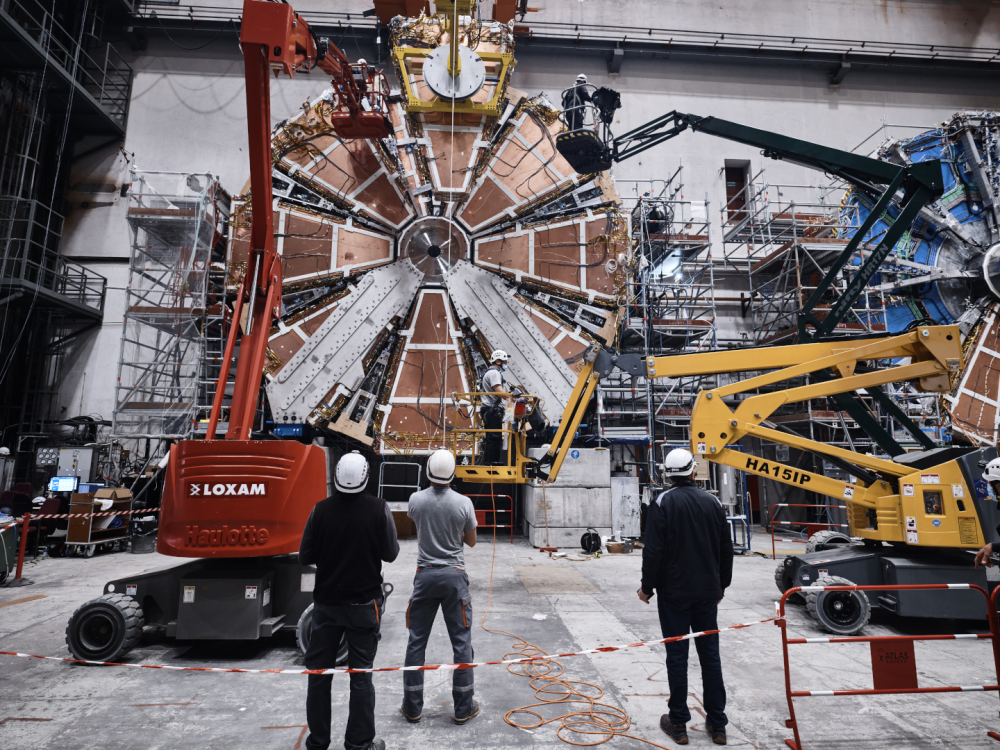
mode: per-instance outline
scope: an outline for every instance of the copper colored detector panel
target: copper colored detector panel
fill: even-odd
[[[486,86],[472,100],[486,103],[497,89],[507,94],[494,114],[407,110],[398,100],[390,104],[391,139],[345,142],[335,135],[329,121],[332,93],[321,94],[276,128],[272,141],[275,170],[275,244],[283,260],[282,318],[271,333],[266,370],[271,411],[278,423],[304,422],[385,453],[427,453],[442,446],[471,450],[470,438],[452,430],[473,427],[472,414],[455,407],[452,394],[474,392],[492,347],[513,345],[510,376],[530,390],[544,391],[547,416],[558,419],[588,349],[612,340],[631,265],[629,230],[609,180],[577,175],[555,150],[559,111],[542,97],[527,97],[499,78],[500,64],[488,62]],[[231,255],[234,282],[245,268],[253,196],[239,196],[234,210]],[[506,25],[491,25],[480,41],[479,52],[513,50],[513,39]],[[422,77],[420,56],[407,59],[405,74],[424,102],[434,100]],[[578,188],[595,189],[606,198],[576,209],[564,196]],[[412,36],[439,44],[436,21],[413,19]]]

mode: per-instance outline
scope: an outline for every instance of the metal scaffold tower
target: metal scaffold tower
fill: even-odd
[[[133,171],[127,215],[133,239],[112,434],[120,438],[184,438],[196,429],[199,412],[211,404],[219,364],[213,360],[223,335],[225,314],[226,240],[231,199],[214,176],[198,174]]]
[[[846,189],[844,185],[781,185],[769,183],[762,169],[722,208],[721,217],[725,263],[745,276],[749,291],[742,313],[750,316],[754,344],[788,344],[797,341],[797,316],[837,256],[849,242],[848,230],[859,225],[856,211],[843,211],[841,205]],[[884,331],[885,295],[866,290],[838,329],[854,335]],[[815,314],[821,319],[847,283],[847,268],[832,296],[814,309]]]
[[[705,201],[694,201],[684,198],[681,167],[667,181],[620,182],[624,200],[631,205],[632,252],[640,259],[621,342],[623,351],[643,352],[644,356],[716,350],[717,346],[714,267],[710,244],[709,204]],[[686,378],[669,381],[652,381],[639,377],[633,378],[619,371],[602,381],[598,388],[598,410],[599,432],[604,438],[643,439],[648,446],[685,441],[691,406],[704,378]],[[635,197],[628,197],[628,187],[634,187]]]

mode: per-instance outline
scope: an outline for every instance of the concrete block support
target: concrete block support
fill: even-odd
[[[587,528],[596,528],[603,535],[609,535],[612,520],[610,451],[573,448],[565,459],[556,482],[543,488],[536,482],[524,487],[524,526],[526,535],[533,546],[579,547],[580,538]],[[532,457],[540,457],[545,452],[540,450],[528,451]],[[548,530],[548,542],[546,542],[546,526]]]

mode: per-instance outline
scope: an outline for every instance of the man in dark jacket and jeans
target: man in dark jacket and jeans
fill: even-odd
[[[691,478],[696,464],[692,454],[684,449],[674,449],[665,458],[664,471],[672,485],[649,506],[645,530],[641,587],[637,594],[645,604],[658,591],[658,610],[663,638],[717,629],[717,607],[732,579],[733,553],[730,529],[723,507],[715,497],[697,487]],[[726,694],[722,674],[718,634],[695,638],[702,672],[706,728],[714,743],[726,744]],[[666,643],[669,691],[669,713],[660,717],[660,728],[679,744],[688,744],[686,724],[692,718],[687,705],[688,686],[687,676],[688,640]]]
[[[338,649],[345,633],[348,647],[348,666],[357,669],[372,668],[380,635],[380,608],[383,601],[381,561],[393,562],[400,553],[395,527],[386,501],[365,492],[369,473],[368,461],[356,451],[340,458],[335,473],[335,493],[315,506],[305,526],[298,560],[305,565],[315,564],[317,569],[313,595],[314,603],[311,636],[305,659],[307,669],[335,668]],[[349,715],[344,744],[345,750],[386,750],[384,741],[375,738],[374,712],[375,696],[371,673],[350,674]],[[331,742],[331,675],[308,675],[307,718],[310,733],[306,743],[307,750],[326,750]]]

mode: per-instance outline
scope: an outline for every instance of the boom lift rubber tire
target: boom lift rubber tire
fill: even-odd
[[[776,586],[781,593],[784,593],[794,585],[791,576],[786,569],[786,564],[787,560],[780,560],[777,565],[774,572],[774,578]],[[796,593],[791,595],[787,601],[800,604],[804,601],[801,594]]]
[[[115,661],[134,647],[140,639],[145,622],[141,607],[135,599],[124,594],[107,594],[80,606],[71,617],[66,628],[66,642],[70,652],[77,659],[89,661]]]
[[[806,600],[808,611],[826,631],[839,636],[848,636],[858,634],[869,621],[871,614],[871,605],[864,591],[807,591]],[[851,586],[855,584],[847,579],[835,576],[824,576],[815,581],[814,586]]]
[[[839,548],[845,546],[849,546],[852,542],[850,536],[841,532],[832,530],[824,530],[813,534],[809,539],[806,546],[806,553],[810,553]]]

